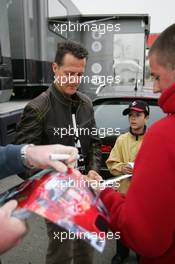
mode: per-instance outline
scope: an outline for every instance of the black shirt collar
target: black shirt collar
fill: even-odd
[[[133,132],[131,127],[129,128],[129,132],[134,136],[136,137],[136,140],[138,140],[139,136],[143,136],[145,133],[147,128],[145,124],[143,131],[143,132],[138,134]]]

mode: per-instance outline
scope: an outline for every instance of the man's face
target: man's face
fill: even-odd
[[[145,127],[143,126],[146,125],[148,118],[148,116],[145,117],[145,116],[144,112],[140,112],[133,110],[131,110],[128,115],[129,122],[130,126],[133,130],[139,130]]]
[[[151,71],[151,75],[152,75],[154,79],[153,86],[153,92],[156,93],[160,92],[160,93],[165,89],[172,85],[175,81],[175,69],[173,69],[169,67],[165,67],[159,64],[158,65],[157,59],[157,55],[153,53],[154,54],[151,54],[149,58]]]
[[[81,81],[81,77],[83,74],[85,70],[86,62],[86,58],[82,59],[79,59],[74,56],[71,54],[66,54],[63,59],[62,65],[58,65],[57,63],[53,63],[52,67],[55,75],[55,83],[57,88],[66,95],[72,96],[77,90],[79,86]]]

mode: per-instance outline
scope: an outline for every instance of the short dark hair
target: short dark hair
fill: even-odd
[[[153,54],[153,53],[157,55],[157,62],[161,65],[165,67],[168,67],[175,68],[175,23],[174,23],[163,31],[158,37],[155,41],[150,49],[149,54],[149,56]]]
[[[61,65],[63,61],[63,59],[66,54],[70,54],[74,56],[79,59],[89,58],[88,57],[88,51],[82,46],[78,42],[72,41],[65,41],[57,44],[57,50],[55,58],[55,62],[59,65]]]

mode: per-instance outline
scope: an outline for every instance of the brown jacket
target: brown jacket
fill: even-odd
[[[82,153],[85,157],[86,172],[90,169],[98,170],[100,166],[101,154],[99,149],[100,145],[100,141],[94,129],[91,128],[96,128],[92,104],[89,98],[85,95],[79,92],[75,93],[72,98],[65,97],[64,95],[55,88],[53,83],[47,90],[37,97],[29,102],[29,103],[25,108],[20,122],[17,127],[16,144],[27,143],[32,143],[37,145],[52,144],[62,144],[67,145],[74,146],[74,138],[72,124],[71,107],[73,103],[76,107],[76,117],[77,127],[81,129],[81,134],[79,135],[82,149]],[[62,129],[62,135],[60,134]]]

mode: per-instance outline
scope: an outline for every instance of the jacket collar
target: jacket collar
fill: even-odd
[[[175,83],[173,84],[169,87],[163,91],[158,101],[158,103],[162,110],[166,113],[173,113],[174,115],[175,111]]]
[[[76,103],[80,104],[82,100],[81,99],[77,92],[73,95],[69,97],[64,95],[63,93],[62,93],[56,88],[54,83],[53,82],[50,86],[51,93],[52,93],[57,100],[61,103],[66,105],[74,103]]]
[[[143,136],[145,133],[147,128],[145,124],[143,132],[139,134],[137,134],[133,132],[131,127],[129,128],[129,132],[136,138],[136,142],[139,138],[139,137]]]

